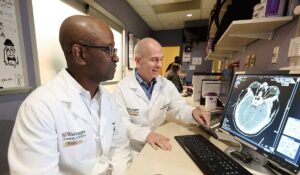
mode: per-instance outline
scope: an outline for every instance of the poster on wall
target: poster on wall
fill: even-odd
[[[196,66],[194,65],[189,65],[189,70],[195,70],[196,68]]]
[[[136,44],[139,40],[138,38],[133,35],[134,34],[129,33],[128,38],[128,43],[129,41],[128,48],[128,68],[130,69],[134,69],[136,66],[134,58],[134,48]]]
[[[202,63],[202,57],[193,57],[192,60],[192,64],[195,65],[201,65]]]
[[[183,62],[190,62],[191,58],[191,52],[183,52]]]
[[[24,61],[21,55],[19,36],[19,29],[21,29],[17,27],[17,21],[15,7],[14,0],[0,0],[0,53],[0,60],[1,58],[0,65],[0,88],[20,87],[24,86],[24,82],[22,62]]]

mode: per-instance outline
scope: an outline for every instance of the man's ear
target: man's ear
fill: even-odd
[[[142,58],[140,57],[135,57],[136,66],[137,65],[141,64],[140,63]]]
[[[72,47],[72,53],[75,64],[76,63],[80,65],[86,65],[86,57],[84,56],[85,54],[83,49],[84,48],[79,45],[78,44],[74,44]]]

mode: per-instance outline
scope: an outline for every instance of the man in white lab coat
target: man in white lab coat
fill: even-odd
[[[159,147],[165,150],[171,150],[171,145],[168,138],[153,131],[164,122],[166,118],[166,112],[168,111],[176,117],[177,119],[192,123],[197,123],[208,126],[209,124],[209,115],[202,113],[199,109],[195,109],[187,105],[172,82],[159,75],[159,71],[162,66],[163,53],[161,45],[158,42],[151,38],[146,38],[139,41],[135,47],[134,54],[136,64],[136,68],[131,75],[127,77],[118,84],[115,90],[114,95],[122,113],[128,114],[122,116],[127,126],[130,139],[130,144],[133,150],[134,157],[139,152],[147,141],[155,150]]]
[[[55,175],[59,174],[78,175],[115,174],[119,175],[124,174],[131,159],[126,127],[121,121],[121,117],[117,105],[111,96],[99,83],[113,78],[118,60],[114,46],[114,40],[112,32],[108,26],[102,21],[96,17],[79,15],[67,18],[61,25],[59,36],[60,42],[66,58],[67,68],[58,73],[53,79],[30,94],[20,107],[10,142],[8,154],[10,173],[13,175],[44,175],[48,174]]]

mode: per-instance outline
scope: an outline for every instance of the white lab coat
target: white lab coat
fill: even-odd
[[[97,134],[97,126],[81,98],[79,93],[75,91],[72,85],[75,81],[66,70],[62,70],[55,78],[45,85],[40,87],[30,94],[27,99],[23,102],[19,110],[9,146],[8,156],[10,171],[11,175],[54,175],[58,174],[69,175],[94,175],[105,174],[108,169],[111,161],[114,168],[113,173],[118,175],[124,174],[127,168],[127,164],[131,158],[126,128],[121,119],[117,106],[111,95],[100,85],[101,104],[100,109],[101,113],[100,124],[100,133]]]
[[[192,116],[192,112],[193,108],[187,104],[178,91],[172,82],[161,76],[157,76],[157,81],[155,85],[153,90],[151,99],[149,100],[142,88],[136,79],[134,72],[120,82],[118,84],[114,92],[115,97],[121,112],[128,115],[122,115],[127,127],[130,138],[131,146],[134,141],[137,145],[140,142],[145,142],[147,136],[150,132],[154,130],[164,122],[166,118],[166,112],[168,111],[174,116],[178,119],[184,121],[191,123],[196,123]],[[135,147],[133,144],[133,149],[140,149]]]

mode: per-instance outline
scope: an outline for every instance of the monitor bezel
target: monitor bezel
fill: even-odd
[[[228,99],[229,101],[232,94],[232,90],[234,86],[234,82],[235,82],[237,77],[241,75],[260,75],[264,76],[265,75],[292,76],[296,76],[300,77],[299,73],[292,74],[294,73],[289,73],[286,71],[272,71],[270,72],[249,72],[251,73],[243,72],[236,72],[233,77],[231,83],[229,95],[227,99],[226,105],[221,119],[220,124],[219,130],[232,136],[239,142],[243,145],[245,145],[249,147],[271,161],[274,162],[279,165],[284,169],[293,173],[297,173],[300,169],[300,165],[296,166],[288,162],[283,159],[283,161],[282,158],[263,150],[263,149],[254,145],[245,139],[242,138],[238,135],[230,131],[223,128],[222,127],[225,118],[225,114],[228,109]],[[283,165],[282,161],[289,165],[289,166]]]

